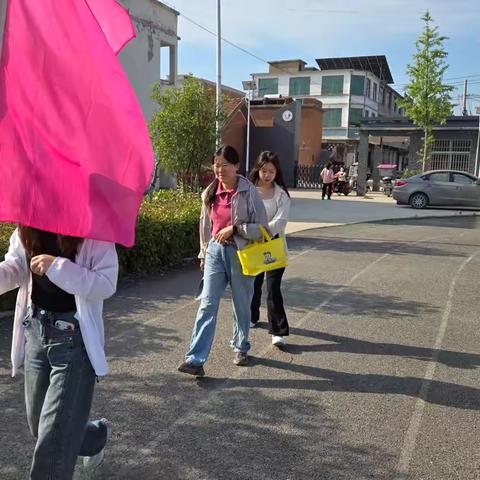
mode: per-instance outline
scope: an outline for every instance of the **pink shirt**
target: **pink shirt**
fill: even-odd
[[[220,182],[219,184],[216,193],[215,201],[214,201],[211,212],[212,230],[212,238],[221,230],[226,227],[231,225],[231,206],[232,198],[236,191],[236,189],[225,191],[222,187]]]
[[[324,168],[321,173],[322,184],[323,183],[331,183],[334,181],[335,177],[333,171],[326,168]]]

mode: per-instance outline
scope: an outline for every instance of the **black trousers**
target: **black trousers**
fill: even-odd
[[[283,268],[267,272],[266,271],[267,301],[267,305],[269,328],[269,333],[278,336],[289,336],[289,327],[287,318],[284,307],[283,298],[281,291],[281,282],[285,269]],[[259,321],[262,290],[265,273],[262,273],[255,277],[254,292],[251,308],[251,320],[253,324]]]
[[[329,199],[330,199],[333,189],[333,182],[331,183],[323,183],[322,186],[322,200],[326,194]]]

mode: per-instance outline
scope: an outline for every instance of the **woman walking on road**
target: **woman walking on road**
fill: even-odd
[[[326,194],[329,201],[332,195],[334,180],[335,182],[335,175],[332,168],[332,164],[328,163],[325,168],[321,172],[320,176],[322,183],[322,200],[324,200]]]
[[[285,239],[285,230],[288,218],[291,201],[280,167],[278,156],[275,152],[266,151],[261,153],[250,176],[251,180],[256,186],[263,200],[267,212],[268,228],[272,236],[281,236]],[[289,326],[285,311],[281,289],[281,283],[285,268],[281,268],[266,272],[267,292],[267,305],[269,328],[269,332],[272,336],[272,344],[276,346],[282,346],[286,344],[285,337],[289,335]],[[265,273],[261,273],[255,278],[254,293],[251,308],[252,320],[252,327],[259,321],[262,290]]]
[[[233,310],[233,338],[231,343],[234,350],[234,363],[241,367],[248,363],[247,351],[251,348],[248,339],[251,318],[250,309],[255,277],[244,275],[236,252],[247,244],[249,240],[260,240],[262,236],[259,226],[267,224],[266,212],[261,198],[253,184],[237,173],[241,162],[236,151],[232,146],[224,146],[215,153],[213,165],[216,178],[202,194],[202,211],[200,219],[200,267],[204,273],[204,284],[201,296],[201,301],[193,330],[190,347],[184,362],[177,368],[181,372],[200,377],[205,375],[203,366],[209,355],[213,342],[220,300],[228,284],[231,286]]]
[[[28,425],[33,436],[37,439],[30,474],[32,480],[72,479],[78,454],[84,457],[84,467],[91,468],[98,466],[103,459],[109,428],[106,420],[88,421],[96,378],[107,374],[107,364],[104,349],[104,328],[102,316],[103,301],[115,293],[118,273],[117,254],[113,243],[63,236],[32,228],[19,226],[10,238],[9,250],[0,266],[0,295],[20,286],[16,305],[12,346],[13,377],[21,365],[25,362],[25,397]]]

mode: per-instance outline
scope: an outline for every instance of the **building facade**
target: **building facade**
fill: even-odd
[[[129,12],[137,34],[136,38],[129,42],[120,53],[119,58],[136,94],[147,122],[156,109],[156,105],[150,98],[152,84],[161,81],[169,85],[177,85],[177,75],[178,39],[177,33],[178,17],[179,13],[166,5],[156,0],[118,0]]]
[[[315,98],[321,101],[324,110],[323,121],[323,140],[325,149],[335,149],[340,159],[348,165],[352,164],[357,157],[359,138],[359,130],[361,119],[381,116],[400,117],[405,113],[397,104],[402,96],[392,88],[393,79],[385,56],[367,56],[363,57],[329,58],[317,59],[318,67],[307,67],[303,60],[271,61],[268,73],[256,73],[252,75],[256,85],[255,98],[261,98],[267,95],[291,96],[296,99]]]

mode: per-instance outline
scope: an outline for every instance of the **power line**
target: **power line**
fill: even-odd
[[[480,84],[480,74],[472,74],[458,77],[451,77],[444,80],[454,80],[459,79],[459,81],[446,84],[446,85],[455,87],[463,85],[464,78],[465,79],[471,78],[473,80],[469,80],[469,85],[476,85]],[[270,64],[267,60],[229,40],[222,36],[222,41],[257,60],[266,64]],[[208,28],[180,12],[181,16],[194,25],[215,37],[217,36],[216,32]],[[393,88],[399,90],[410,85],[407,83],[403,84],[393,84]],[[275,66],[276,69],[285,73],[291,74],[291,72],[281,67]],[[336,12],[339,13],[361,13],[354,11],[330,11],[330,13]],[[171,5],[167,1],[162,0],[164,4],[178,11],[175,6]],[[316,82],[311,78],[311,84],[319,86],[323,84]],[[299,11],[294,9],[288,9],[291,11]]]

